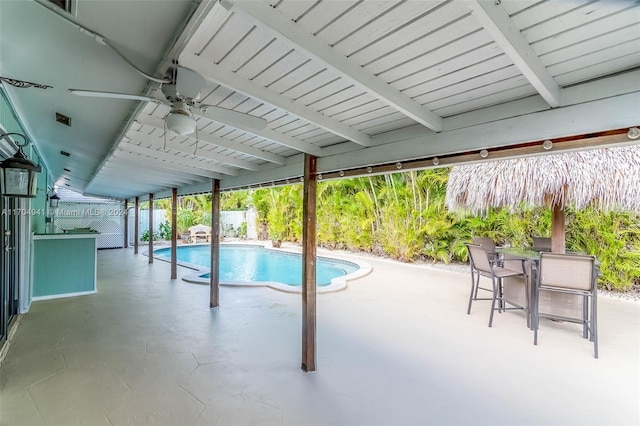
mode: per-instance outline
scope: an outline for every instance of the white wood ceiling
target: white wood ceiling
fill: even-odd
[[[267,119],[267,129],[240,128],[198,117],[198,133],[184,138],[165,132],[163,119],[169,111],[168,106],[141,102],[128,121],[119,125],[123,137],[110,142],[116,148],[99,160],[92,177],[82,190],[89,193],[121,198],[149,193],[166,194],[170,187],[179,187],[183,193],[210,189],[210,178],[221,178],[223,189],[301,176],[302,168],[301,152],[318,156],[321,172],[512,145],[539,140],[604,131],[640,124],[640,3],[620,0],[584,1],[374,1],[315,1],[309,0],[251,1],[203,2],[182,35],[185,42],[170,58],[208,79],[200,101]],[[103,85],[86,89],[110,90]],[[93,98],[92,104],[107,101]],[[157,89],[152,83],[149,93]]]

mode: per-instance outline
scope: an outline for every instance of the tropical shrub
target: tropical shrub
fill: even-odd
[[[188,230],[190,227],[195,225],[194,220],[194,213],[191,209],[183,208],[177,208],[177,215],[176,219],[177,227],[180,233],[188,232]]]
[[[548,207],[532,207],[523,205],[512,211],[508,209],[491,209],[482,215],[447,211],[445,199],[449,168],[434,169],[320,182],[317,189],[317,244],[323,247],[368,252],[408,262],[419,260],[449,262],[467,262],[467,251],[464,243],[470,241],[473,236],[489,236],[499,244],[520,247],[530,246],[533,236],[549,236],[551,231],[551,213]],[[580,211],[566,210],[566,249],[594,254],[601,263],[600,285],[606,289],[628,290],[635,286],[640,288],[640,215],[625,213],[601,213],[589,208]],[[222,210],[256,208],[258,238],[264,240],[275,238],[296,242],[302,239],[302,184],[220,194]],[[179,232],[185,232],[190,226],[200,223],[211,225],[211,195],[179,197],[177,219]],[[238,230],[240,235],[246,235],[246,226]]]
[[[530,247],[533,236],[549,236],[551,231],[551,213],[548,207],[532,207],[523,205],[512,211],[508,209],[491,209],[481,216],[471,214],[448,212],[444,203],[449,169],[415,171],[381,176],[372,176],[319,183],[317,194],[317,241],[319,246],[370,252],[409,262],[420,259],[446,262],[467,262],[467,252],[464,243],[470,241],[472,236],[490,236],[499,244],[520,247]],[[568,208],[566,214],[566,249],[594,254],[601,263],[600,285],[607,289],[627,290],[640,285],[640,215],[624,213],[600,213],[592,209],[577,211]],[[297,241],[301,239],[302,217],[302,186],[298,184],[284,187],[254,190],[247,205],[255,207],[258,213],[258,230],[264,229],[266,235],[279,235],[283,240]]]
[[[171,233],[172,229],[170,223],[168,222],[161,222],[159,225],[159,230],[156,232],[160,239],[169,240],[171,239]]]
[[[142,241],[149,241],[150,237],[150,235],[149,230],[144,230],[140,237],[141,242]],[[153,235],[153,239],[156,240],[160,239],[160,234],[156,231],[154,231]]]
[[[247,237],[247,222],[242,222],[237,231],[238,237],[242,239],[246,239]]]

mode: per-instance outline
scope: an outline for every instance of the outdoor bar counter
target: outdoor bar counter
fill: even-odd
[[[96,293],[97,238],[100,234],[96,232],[72,232],[68,233],[42,234],[33,234],[32,257],[33,278],[32,300],[40,300],[75,296]]]

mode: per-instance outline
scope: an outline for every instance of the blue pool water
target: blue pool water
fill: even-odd
[[[301,254],[270,250],[257,246],[239,246],[221,245],[220,250],[220,281],[254,281],[259,282],[270,281],[295,286],[301,286],[302,268]],[[331,284],[331,279],[354,272],[359,269],[358,265],[346,261],[317,257],[316,280],[318,286],[325,286]],[[210,265],[210,245],[197,245],[195,246],[182,246],[177,248],[177,257],[178,263],[188,263],[197,265],[208,269]],[[154,257],[170,259],[170,248],[154,249]]]

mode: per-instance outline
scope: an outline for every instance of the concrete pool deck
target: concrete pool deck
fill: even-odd
[[[301,297],[264,288],[224,287],[220,290],[221,307],[208,309],[208,287],[188,284],[180,279],[192,270],[178,268],[178,280],[170,280],[170,264],[159,262],[149,265],[146,258],[127,248],[98,252],[98,294],[80,297],[34,302],[30,313],[23,316],[0,372],[0,425],[113,425],[136,424],[173,425],[444,425],[518,425],[636,425],[640,423],[640,303],[608,297],[599,297],[600,359],[592,358],[592,345],[581,337],[578,325],[543,321],[536,347],[522,313],[509,312],[496,316],[493,328],[487,328],[488,302],[475,302],[471,315],[466,315],[469,275],[366,257],[374,272],[350,284],[346,291],[320,295],[317,304],[317,373],[301,372]]]

